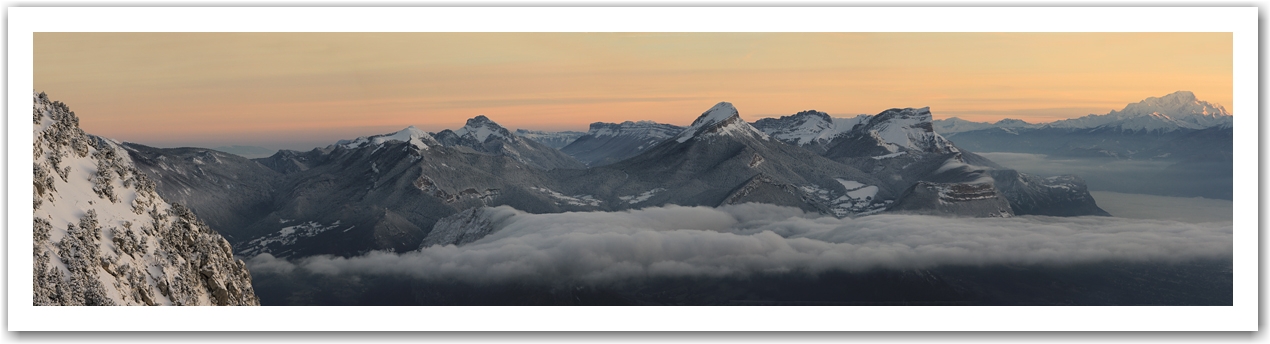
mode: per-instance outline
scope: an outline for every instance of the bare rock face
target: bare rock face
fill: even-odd
[[[78,118],[63,103],[51,101],[42,93],[34,95],[34,243],[33,247],[34,305],[259,305],[244,263],[233,257],[229,243],[181,205],[168,203],[155,192],[155,183],[138,170],[119,143],[84,133],[78,126]]]

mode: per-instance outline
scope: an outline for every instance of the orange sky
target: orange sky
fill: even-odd
[[[930,106],[935,117],[993,121],[1006,117],[1044,122],[1119,109],[1128,103],[1181,90],[1191,90],[1201,99],[1232,108],[1232,35],[1228,33],[35,33],[34,48],[34,88],[70,105],[88,133],[162,147],[242,144],[305,150],[341,139],[393,131],[412,124],[429,131],[459,128],[467,118],[482,114],[511,129],[582,130],[595,121],[649,120],[684,125],[718,101],[732,101],[748,121],[814,109],[841,117],[877,113],[888,108]]]

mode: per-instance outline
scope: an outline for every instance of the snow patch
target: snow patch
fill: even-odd
[[[328,225],[323,225],[317,222],[311,221],[297,225],[284,227],[277,232],[270,235],[252,240],[243,245],[242,254],[246,256],[253,256],[264,253],[275,253],[270,246],[275,246],[287,247],[295,244],[298,239],[312,237],[316,236],[331,229],[335,229],[341,225],[340,221],[336,221]],[[277,252],[281,254],[287,251]],[[351,227],[343,231],[348,231]]]
[[[841,184],[848,189],[844,195],[816,185],[803,186],[799,188],[806,194],[815,198],[828,205],[831,213],[838,218],[869,215],[881,212],[893,201],[889,200],[881,201],[876,199],[876,194],[880,188],[876,186],[869,186],[853,181],[836,179]]]
[[[854,181],[841,179],[836,179],[839,183],[843,185],[847,190],[852,190],[860,188],[867,185]]]
[[[878,156],[871,157],[874,158],[872,159],[879,160],[886,159],[900,156],[905,154],[907,152],[901,151],[899,152],[894,153]]]
[[[642,193],[638,195],[624,196],[620,196],[619,199],[630,204],[635,204],[640,203],[646,201],[656,194],[666,189],[662,188],[657,188]]]
[[[578,195],[568,196],[550,189],[539,187],[529,187],[532,189],[541,192],[558,201],[566,204],[578,206],[586,206],[597,207],[603,202],[591,195]]]
[[[875,197],[879,189],[877,186],[866,186],[861,188],[847,192],[847,194],[850,198],[860,200]]]

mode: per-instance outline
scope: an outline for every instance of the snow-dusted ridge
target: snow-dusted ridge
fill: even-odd
[[[407,142],[416,147],[425,150],[432,146],[440,145],[432,136],[432,135],[411,125],[399,131],[393,133],[363,137],[352,140],[342,140],[336,143],[340,146],[352,149],[359,148],[368,144],[378,146],[391,141]]]
[[[823,144],[829,142],[835,137],[849,132],[857,125],[871,117],[867,115],[860,115],[849,118],[839,118],[831,117],[826,113],[813,110],[808,110],[789,116],[783,116],[779,118],[764,118],[753,123],[754,127],[776,139],[789,143],[804,146],[818,142]]]
[[[650,121],[626,121],[621,123],[612,123],[596,122],[591,124],[587,134],[598,138],[620,136],[636,136],[657,139],[665,139],[673,137],[685,128],[668,124],[663,124]]]

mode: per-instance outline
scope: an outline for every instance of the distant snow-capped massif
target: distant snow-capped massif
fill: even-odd
[[[1114,129],[1122,131],[1167,132],[1189,129],[1194,130],[1225,126],[1230,126],[1233,122],[1233,116],[1222,106],[1197,99],[1193,93],[1188,91],[1180,91],[1161,97],[1151,97],[1137,103],[1133,103],[1118,111],[1114,110],[1107,114],[1099,115],[1093,114],[1082,117],[1043,123],[1032,124],[1021,120],[1007,118],[994,123],[966,121],[955,117],[944,120],[936,120],[932,123],[936,131],[944,135],[993,128],[1016,129],[1038,129],[1043,128],[1066,129]]]
[[[955,118],[932,121],[934,129],[965,148],[983,152],[1010,152],[1033,153],[1064,157],[1098,157],[1124,159],[1206,159],[1229,156],[1233,148],[1230,140],[1234,118],[1224,107],[1197,99],[1193,92],[1179,91],[1162,97],[1152,97],[1102,115],[1092,115],[1047,123],[1029,123],[1014,119],[1006,119],[993,123],[973,122]]]
[[[797,208],[809,213],[842,218],[887,213],[979,217],[1104,215],[1078,176],[1036,176],[1005,168],[967,148],[958,138],[975,132],[1031,130],[1108,128],[1112,124],[1122,132],[1155,118],[1194,132],[1203,125],[1229,126],[1231,116],[1218,106],[1190,100],[1181,92],[1162,98],[1153,98],[1120,111],[1037,128],[1020,122],[976,123],[957,120],[933,121],[930,108],[895,108],[877,114],[835,118],[817,110],[747,123],[733,104],[721,101],[701,114],[687,127],[650,122],[592,123],[588,132],[510,131],[483,115],[471,119],[459,129],[430,133],[411,126],[396,132],[350,139],[307,151],[282,150],[266,158],[248,159],[208,149],[190,148],[164,149],[100,139],[66,139],[62,133],[43,134],[56,123],[74,123],[74,116],[51,117],[47,99],[37,95],[36,137],[47,136],[36,148],[36,226],[37,262],[37,295],[59,295],[67,280],[92,293],[91,303],[78,296],[47,296],[36,304],[129,304],[253,304],[249,277],[228,251],[247,258],[265,253],[285,259],[318,255],[354,256],[376,250],[403,252],[433,245],[462,245],[492,234],[495,221],[482,208],[506,205],[530,213],[621,210],[670,205],[713,207],[754,202]],[[86,253],[96,260],[77,263]]]

